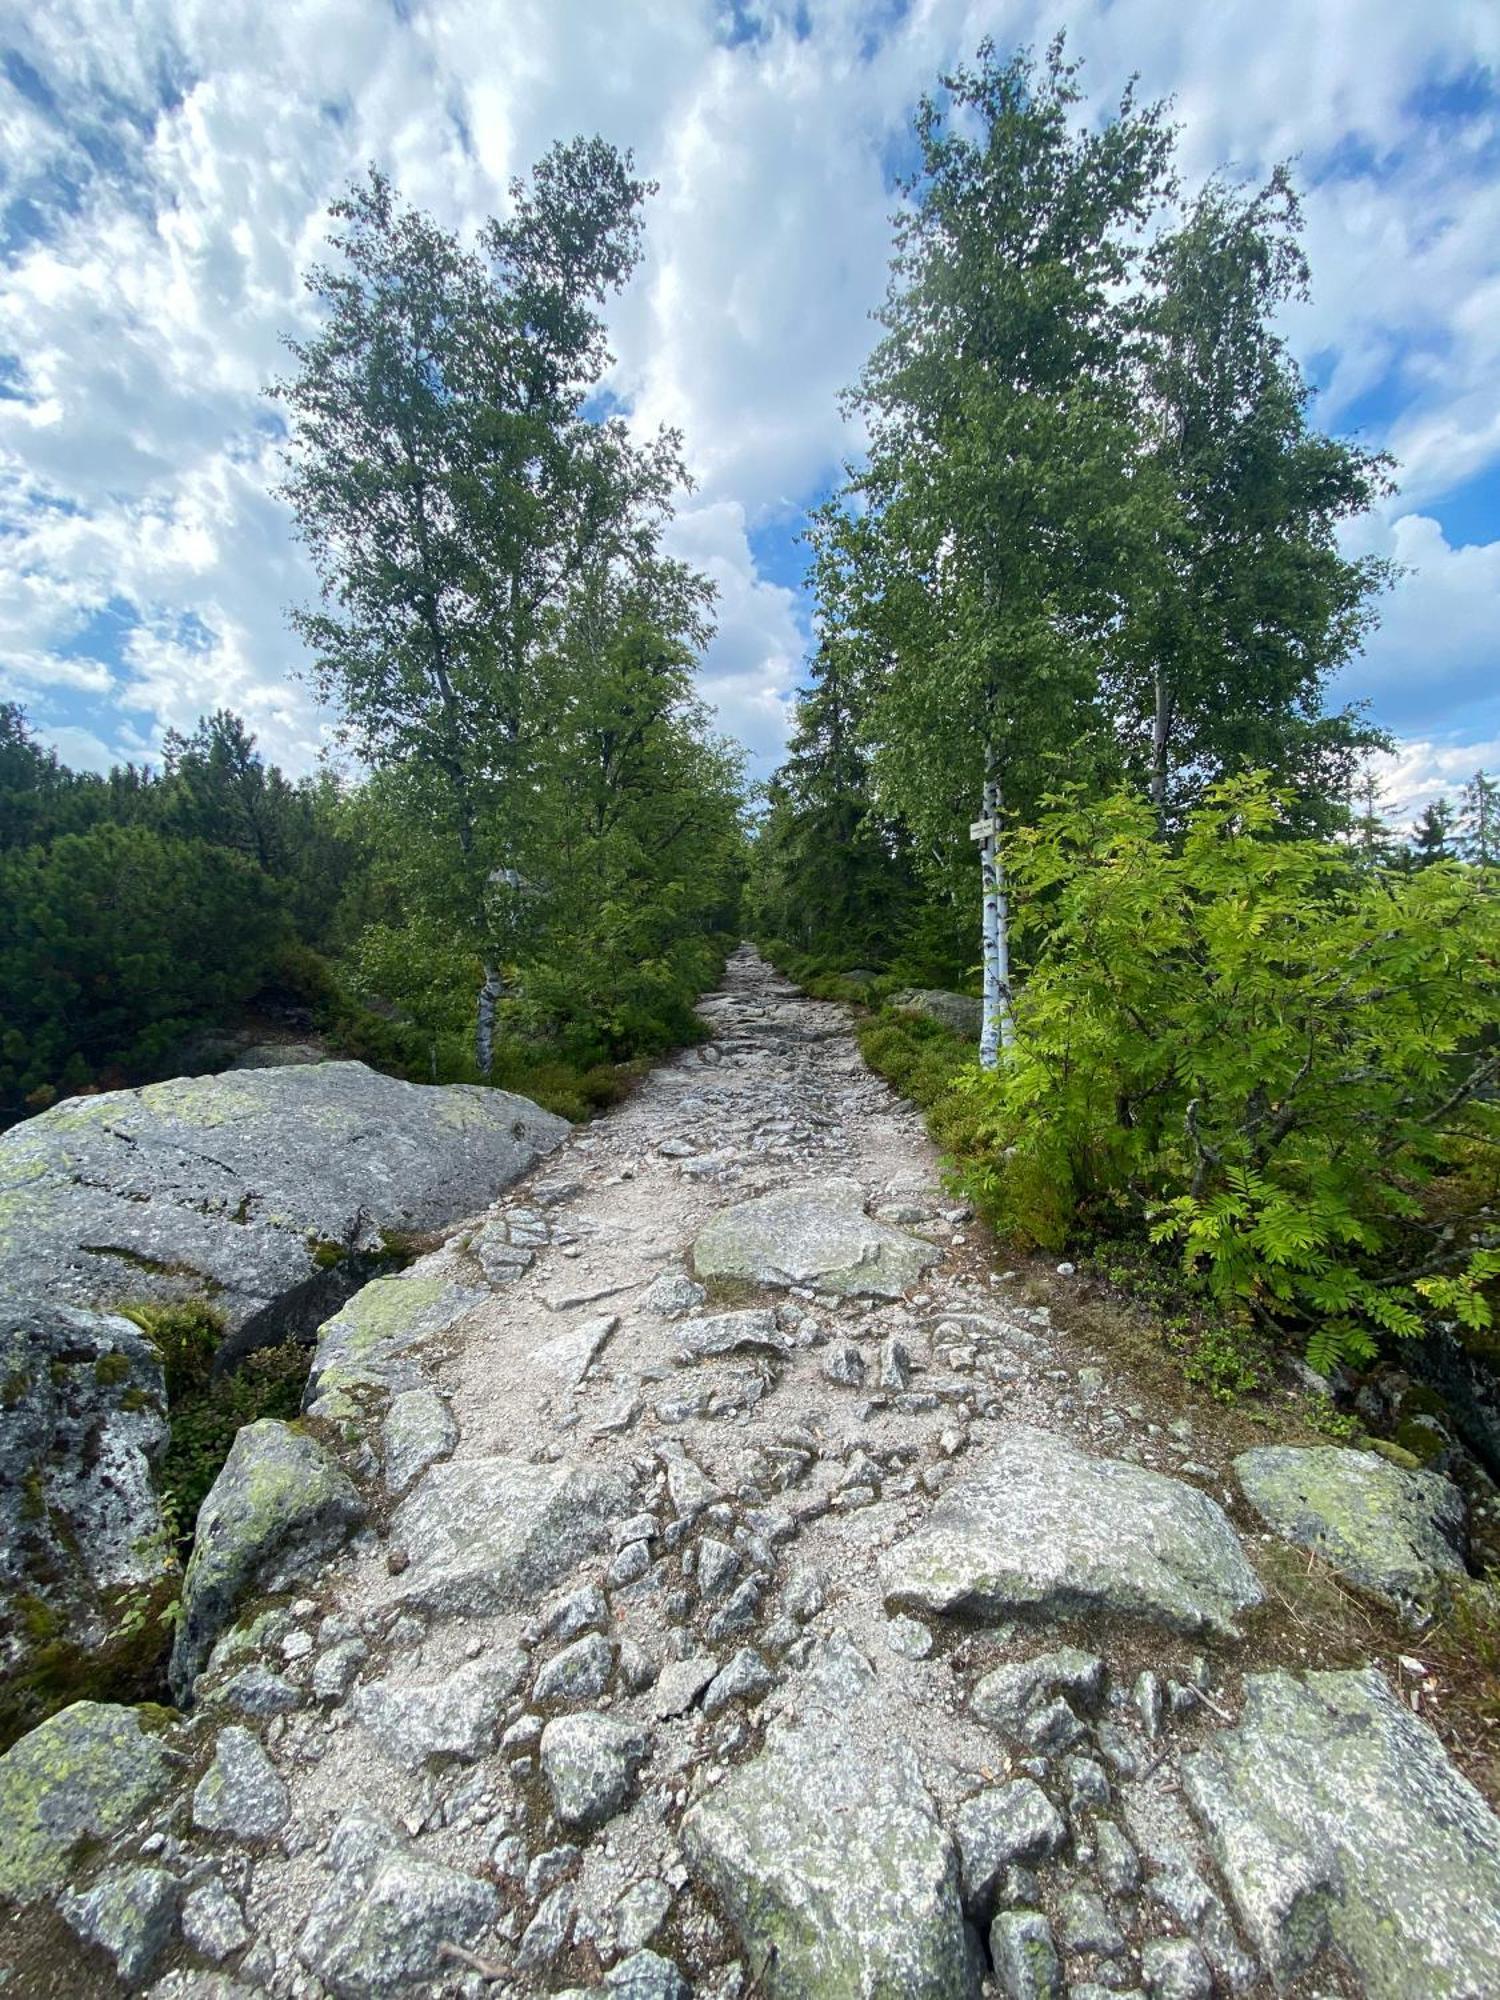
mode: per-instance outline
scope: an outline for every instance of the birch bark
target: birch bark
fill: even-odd
[[[993,743],[986,748],[982,819],[986,829],[981,845],[983,994],[980,1063],[986,1070],[998,1068],[1000,1052],[1013,1046],[1015,1037],[1011,998],[1008,939],[1008,903],[1003,860],[998,841],[998,822],[1002,804],[998,759]]]

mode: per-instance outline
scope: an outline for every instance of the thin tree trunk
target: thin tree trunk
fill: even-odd
[[[1173,718],[1173,703],[1165,675],[1159,665],[1155,674],[1155,702],[1153,727],[1150,796],[1160,821],[1165,816],[1168,770],[1168,749]]]
[[[998,843],[998,821],[1001,805],[998,759],[993,743],[987,746],[981,818],[986,828],[981,844],[983,997],[980,1060],[984,1069],[998,1068],[1000,1050],[1012,1048],[1015,1036],[1011,999],[1008,940],[1008,901],[1003,864]]]
[[[488,961],[484,968],[484,976],[478,995],[476,1031],[476,1061],[480,1074],[487,1080],[492,1076],[494,1056],[496,1006],[504,991],[504,982],[498,967]]]

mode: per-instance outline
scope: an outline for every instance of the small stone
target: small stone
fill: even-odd
[[[1101,1818],[1095,1822],[1094,1831],[1096,1855],[1095,1862],[1100,1881],[1107,1892],[1116,1896],[1132,1896],[1139,1890],[1141,1876],[1140,1863],[1134,1848],[1126,1836],[1113,1821]]]
[[[1143,1946],[1141,1956],[1142,1975],[1146,1990],[1153,2000],[1211,2000],[1213,1985],[1210,1969],[1197,1945],[1186,1939],[1152,1940]]]
[[[921,1660],[929,1657],[933,1648],[933,1637],[928,1627],[917,1620],[898,1613],[887,1621],[884,1636],[887,1647],[893,1652],[908,1659]]]
[[[184,1939],[192,1950],[217,1965],[248,1943],[250,1934],[239,1905],[219,1880],[211,1877],[188,1894],[182,1906],[182,1928]]]
[[[694,1310],[706,1300],[706,1290],[682,1272],[663,1272],[646,1288],[639,1301],[640,1309],[660,1317],[671,1318]]]
[[[666,1720],[685,1714],[692,1707],[718,1673],[718,1661],[710,1654],[701,1654],[666,1664],[658,1676],[652,1700],[652,1712],[659,1719]]]
[[[539,1853],[532,1861],[525,1873],[525,1893],[529,1900],[537,1901],[552,1889],[558,1882],[574,1873],[580,1860],[580,1849],[568,1842]]]
[[[1066,1771],[1069,1787],[1070,1806],[1075,1811],[1082,1807],[1095,1807],[1109,1804],[1111,1795],[1109,1782],[1103,1767],[1091,1758],[1077,1756],[1067,1759]]]
[[[1029,1779],[1021,1779],[977,1793],[959,1806],[952,1829],[959,1856],[961,1892],[965,1910],[982,1922],[993,1907],[996,1887],[1005,1869],[1015,1862],[1030,1863],[1049,1858],[1058,1852],[1067,1838],[1067,1825],[1040,1787]]]
[[[1070,1646],[996,1669],[977,1683],[970,1698],[970,1706],[983,1721],[1007,1734],[1043,1747],[1061,1748],[1082,1733],[1072,1709],[1065,1703],[1051,1702],[1048,1698],[1066,1696],[1086,1707],[1097,1701],[1103,1687],[1104,1665],[1102,1659]]]
[[[762,1585],[758,1577],[750,1577],[742,1584],[708,1622],[705,1636],[713,1643],[718,1643],[748,1629],[754,1624],[759,1613],[759,1603]]]
[[[691,2000],[692,1990],[672,1961],[648,1950],[638,1950],[619,1962],[605,1974],[605,1991],[616,2000]]]
[[[657,1663],[639,1643],[627,1637],[620,1642],[618,1658],[619,1677],[625,1689],[631,1693],[639,1693],[650,1687],[657,1677]]]
[[[614,1924],[617,1941],[624,1951],[637,1951],[646,1946],[661,1928],[672,1908],[673,1894],[661,1880],[649,1877],[631,1885],[615,1905]]]
[[[178,1884],[167,1871],[154,1867],[124,1867],[107,1872],[87,1893],[67,1892],[57,1906],[71,1929],[87,1943],[96,1946],[112,1959],[121,1980],[132,1987],[142,1982],[172,1937],[177,1911]]]
[[[907,1390],[911,1377],[911,1362],[908,1350],[900,1340],[892,1336],[882,1344],[877,1375],[877,1386],[883,1391],[897,1393]]]
[[[1016,1910],[1000,1912],[990,1928],[990,1946],[996,1977],[1005,2000],[1060,2000],[1062,1986],[1059,1962],[1048,1923],[1041,1912]]]
[[[866,1371],[864,1357],[858,1348],[848,1341],[829,1345],[822,1360],[822,1373],[827,1380],[840,1386],[859,1387],[864,1383]]]
[[[540,1753],[541,1768],[560,1821],[571,1826],[594,1828],[620,1810],[627,1798],[637,1770],[650,1750],[650,1735],[639,1725],[591,1712],[561,1717],[549,1723],[543,1731]]]
[[[494,1888],[457,1870],[396,1850],[373,1857],[367,1869],[338,1875],[315,1908],[298,1943],[298,1955],[338,2000],[391,2000],[409,1986],[447,1970],[444,1946],[474,1947],[497,1916],[500,1901]]]
[[[214,1703],[258,1720],[267,1720],[276,1715],[286,1713],[300,1706],[303,1698],[297,1687],[284,1676],[258,1662],[244,1668],[221,1686],[211,1697]]]
[[[1066,1892],[1060,1899],[1058,1908],[1059,1928],[1065,1949],[1072,1952],[1110,1958],[1120,1956],[1126,1949],[1125,1939],[1097,1894],[1089,1890],[1076,1889]]]
[[[711,1682],[704,1694],[702,1704],[704,1713],[712,1717],[734,1699],[752,1703],[764,1696],[774,1683],[774,1677],[754,1648],[744,1647],[739,1650]]]
[[[346,1696],[368,1654],[368,1647],[362,1639],[355,1637],[338,1642],[319,1655],[312,1672],[312,1686],[315,1697],[324,1701],[340,1701]]]
[[[816,1570],[804,1564],[792,1573],[783,1592],[783,1604],[788,1615],[799,1622],[806,1622],[817,1615],[825,1606],[826,1594],[822,1577]]]
[[[584,1702],[595,1699],[607,1690],[613,1671],[614,1659],[612,1646],[600,1633],[595,1632],[569,1646],[544,1665],[537,1677],[534,1693],[538,1701]]]
[[[241,1840],[265,1840],[278,1833],[290,1817],[291,1803],[288,1791],[257,1737],[243,1727],[231,1724],[218,1733],[213,1761],[194,1791],[192,1803],[193,1825],[201,1831],[226,1834]]]
[[[638,1581],[647,1574],[652,1564],[648,1545],[641,1540],[624,1545],[612,1560],[606,1572],[606,1580],[610,1588],[617,1589],[626,1587]]]
[[[353,1696],[353,1712],[392,1759],[413,1769],[430,1760],[476,1761],[491,1749],[506,1702],[522,1684],[529,1663],[519,1650],[466,1662],[443,1680],[413,1684],[392,1679],[365,1683]]]
[[[705,1596],[715,1595],[725,1590],[738,1574],[741,1567],[741,1559],[734,1549],[710,1537],[704,1537],[698,1545],[697,1572],[700,1592]]]
[[[559,1644],[564,1644],[589,1631],[607,1630],[610,1622],[608,1601],[599,1586],[591,1583],[569,1593],[551,1607],[541,1625],[541,1634]]]

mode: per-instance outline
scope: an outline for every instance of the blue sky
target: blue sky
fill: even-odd
[[[809,635],[796,532],[858,442],[836,405],[867,349],[889,255],[890,180],[918,93],[989,33],[1004,47],[1066,29],[1096,104],[1112,100],[1134,70],[1146,95],[1174,97],[1188,185],[1219,169],[1249,178],[1294,155],[1303,188],[1315,295],[1286,319],[1324,425],[1396,455],[1400,490],[1348,538],[1405,566],[1374,639],[1335,692],[1366,699],[1401,743],[1385,772],[1390,805],[1405,812],[1500,754],[1500,7],[1491,0],[1255,0],[1192,8],[1177,0],[706,0],[319,0],[50,0],[0,33],[0,686],[75,763],[152,755],[163,731],[222,703],[236,707],[289,769],[310,768],[331,728],[301,680],[285,609],[313,591],[275,493],[275,433],[260,391],[279,366],[278,336],[306,325],[299,273],[318,251],[328,199],[372,158],[414,199],[464,231],[504,205],[506,184],[557,136],[595,129],[630,147],[658,183],[642,272],[613,313],[613,393],[643,426],[679,425],[695,477],[673,537],[720,585],[720,632],[703,665],[702,689],[763,774],[776,760]]]

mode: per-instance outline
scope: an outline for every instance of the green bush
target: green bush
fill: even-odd
[[[169,1529],[179,1542],[184,1558],[190,1547],[199,1508],[222,1467],[239,1429],[264,1417],[291,1421],[299,1415],[310,1362],[310,1349],[293,1341],[254,1352],[232,1373],[210,1381],[171,1404],[170,1439],[158,1471],[159,1490]]]
[[[1018,1046],[996,1073],[969,1072],[960,1084],[980,1123],[986,1205],[1018,1237],[1052,1249],[1076,1233],[1151,1233],[1215,1299],[1304,1340],[1314,1366],[1373,1358],[1383,1338],[1417,1337],[1439,1319],[1487,1329],[1500,1252],[1494,1219],[1500,1139],[1494,1023],[1500,1016],[1500,897],[1495,872],[1443,864],[1414,874],[1380,872],[1349,847],[1289,836],[1290,803],[1259,776],[1218,785],[1176,849],[1161,842],[1151,808],[1135,796],[1065,801],[1010,844],[1017,917],[1033,966],[1017,1005]]]

